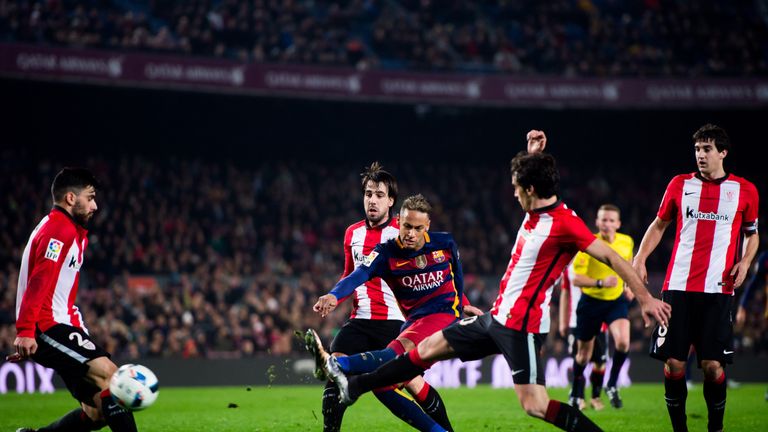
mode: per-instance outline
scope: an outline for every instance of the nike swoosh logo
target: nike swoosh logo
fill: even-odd
[[[396,267],[401,267],[406,265],[409,264],[410,261],[403,261],[405,262],[400,262],[396,263]]]
[[[518,370],[512,372],[512,376],[514,376],[522,372],[524,372],[524,370],[522,369]]]
[[[724,349],[723,354],[728,355],[734,353],[734,351],[729,351],[725,350]]]
[[[696,192],[685,192],[684,195],[686,196],[694,194]]]

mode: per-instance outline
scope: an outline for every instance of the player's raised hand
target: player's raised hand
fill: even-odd
[[[35,338],[23,337],[16,337],[14,341],[14,346],[16,349],[18,356],[18,360],[26,359],[36,352],[37,348],[37,344]]]
[[[749,263],[741,260],[734,266],[730,274],[730,275],[734,280],[734,289],[740,287],[743,283],[748,273],[749,269]]]
[[[545,148],[547,143],[547,139],[545,133],[540,130],[531,130],[526,134],[527,148],[528,153],[538,153],[543,152]]]
[[[661,325],[667,326],[672,313],[672,309],[671,305],[653,297],[649,294],[641,299],[641,297],[637,297],[641,307],[642,315],[645,328],[649,327],[652,322],[652,319]]]
[[[321,317],[326,317],[329,313],[335,309],[338,303],[337,298],[331,294],[327,294],[320,297],[313,307],[314,311],[321,314]]]

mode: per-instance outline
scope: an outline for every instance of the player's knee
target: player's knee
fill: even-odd
[[[672,358],[666,360],[665,366],[665,370],[673,374],[678,374],[685,371],[686,363]]]
[[[624,353],[628,352],[629,348],[629,341],[623,340],[617,340],[616,343],[615,347],[617,351],[626,352]]]
[[[112,361],[105,357],[100,357],[90,362],[90,367],[88,371],[88,376],[99,388],[104,389],[108,388],[110,379],[111,377],[117,369],[117,367]]]
[[[702,361],[702,368],[705,380],[709,381],[713,381],[719,379],[723,371],[721,364],[717,361]]]

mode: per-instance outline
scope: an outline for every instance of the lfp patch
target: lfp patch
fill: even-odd
[[[51,238],[48,244],[45,254],[45,258],[53,261],[57,262],[63,247],[63,242],[53,238]]]
[[[373,250],[370,254],[365,257],[362,264],[368,268],[378,255],[379,253]]]

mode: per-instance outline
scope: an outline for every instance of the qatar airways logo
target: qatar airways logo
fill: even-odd
[[[400,283],[405,286],[415,291],[420,291],[431,290],[438,287],[444,283],[444,275],[443,271],[430,272],[430,273],[410,275],[400,278]]]
[[[705,212],[697,211],[690,207],[687,207],[685,212],[686,218],[691,219],[705,220],[720,221],[726,221],[726,222],[730,220],[730,215],[722,215],[714,212],[710,212],[706,213]]]

